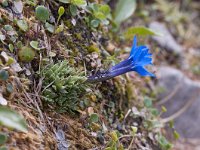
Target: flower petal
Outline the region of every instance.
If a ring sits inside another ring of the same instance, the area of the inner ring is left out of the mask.
[[[141,60],[142,61],[137,62],[136,66],[137,65],[139,66],[152,65],[152,58],[148,57],[146,57]]]
[[[141,53],[140,56],[139,56],[137,61],[139,61],[143,59],[144,57],[145,59],[145,57],[148,53],[149,48],[148,50],[148,48],[144,48],[144,50],[143,48]]]
[[[144,67],[140,66],[137,66],[133,68],[133,72],[134,71],[141,75],[142,76],[148,76],[155,77],[155,75],[147,71]]]
[[[130,54],[130,56],[133,56],[135,54],[137,46],[137,38],[138,37],[134,36],[132,48]]]
[[[143,51],[143,49],[147,49],[147,47],[145,46],[141,46],[137,47],[134,54],[129,57],[132,58],[133,61],[136,62],[137,62],[139,58]]]
[[[152,55],[153,54],[150,53],[146,54],[145,58],[146,57],[151,57]]]

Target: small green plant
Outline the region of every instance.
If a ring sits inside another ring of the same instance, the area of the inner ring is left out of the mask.
[[[25,32],[28,30],[28,25],[26,21],[24,20],[17,20],[17,24],[20,29]]]
[[[59,14],[57,21],[57,25],[62,15],[64,14],[65,10],[63,6],[60,6],[58,10],[58,16]]]
[[[33,60],[35,56],[35,51],[31,48],[27,46],[22,47],[19,51],[18,54],[18,55],[21,61],[25,62],[29,62]]]
[[[43,22],[47,22],[45,21],[49,19],[49,13],[48,9],[44,6],[40,5],[41,6],[37,6],[35,11],[36,15],[36,18],[41,21]]]
[[[104,149],[107,150],[118,150],[116,149],[120,150],[124,150],[124,148],[122,144],[121,142],[120,144],[119,137],[120,136],[118,131],[112,131],[110,134],[111,139],[110,140],[108,143],[106,148]]]
[[[66,4],[69,3],[77,6],[80,7],[86,6],[87,4],[86,0],[58,0],[61,2]]]
[[[100,23],[105,24],[103,25],[107,25],[109,24],[109,20],[112,18],[110,12],[111,10],[109,6],[105,4],[95,4],[93,3],[87,6],[87,12],[88,10],[91,14],[91,15],[88,19],[87,21],[89,22],[90,26],[95,28],[98,27]]]
[[[99,121],[99,117],[98,114],[94,113],[90,115],[90,122],[94,122],[95,123]]]
[[[158,145],[159,144],[161,148],[161,149],[166,150],[170,150],[173,146],[165,137],[160,134],[157,136]]]
[[[77,111],[80,100],[83,95],[85,90],[87,86],[85,82],[87,78],[82,75],[81,72],[79,72],[73,68],[69,66],[68,62],[66,61],[62,61],[55,64],[52,64],[48,66],[41,71],[41,77],[43,77],[43,89],[42,93],[44,101],[48,104],[49,104],[59,112],[67,112],[72,113],[76,111]]]
[[[42,48],[39,48],[39,42],[37,41],[32,41],[31,40],[30,45],[33,49],[40,50]]]

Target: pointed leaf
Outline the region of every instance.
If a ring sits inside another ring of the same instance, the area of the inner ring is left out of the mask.
[[[70,0],[58,0],[61,2],[67,4],[65,3],[70,3]]]
[[[26,21],[24,20],[17,20],[17,24],[20,29],[25,32],[28,30],[28,25]]]
[[[138,27],[131,27],[126,30],[124,34],[125,38],[128,39],[132,39],[134,35],[139,35],[143,36],[152,35],[159,35],[161,34],[157,33],[154,31],[150,29],[145,27],[140,26]]]

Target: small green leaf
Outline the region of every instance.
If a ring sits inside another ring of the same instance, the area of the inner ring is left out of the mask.
[[[98,114],[94,113],[90,115],[90,122],[94,122],[95,123],[99,121],[99,119]]]
[[[10,25],[4,25],[4,29],[7,31],[13,31],[13,27]]]
[[[37,2],[37,0],[26,0],[26,4],[30,5],[34,7],[36,6]]]
[[[175,130],[173,134],[175,139],[178,140],[180,137],[179,133],[176,131]]]
[[[163,113],[167,112],[167,108],[164,106],[161,107],[162,112],[165,112]]]
[[[9,78],[9,76],[8,71],[4,70],[0,70],[0,80],[5,81]]]
[[[77,7],[74,5],[70,5],[70,14],[71,12],[72,16],[76,16],[77,14]]]
[[[60,17],[64,14],[65,10],[63,6],[60,6],[58,12],[58,13]]]
[[[151,108],[149,109],[152,115],[157,116],[159,115],[159,111],[155,108]]]
[[[114,142],[117,142],[118,140],[118,136],[116,131],[114,131],[110,133],[111,137]]]
[[[172,145],[164,136],[160,135],[159,135],[157,140],[160,146],[163,150],[170,150],[172,147]]]
[[[75,5],[80,7],[84,6],[88,5],[87,4],[86,0],[71,0],[71,3]]]
[[[134,12],[136,8],[136,0],[118,0],[118,1],[115,12],[114,13],[114,20],[117,24],[121,24],[124,20],[128,19]]]
[[[144,105],[149,108],[150,107],[152,107],[152,101],[149,97],[145,97],[144,100]]]
[[[0,133],[0,145],[6,144],[5,143],[7,140],[7,136],[4,134]]]
[[[101,12],[94,12],[94,16],[98,19],[101,20],[105,20],[106,18],[106,16]]]
[[[10,51],[13,52],[14,51],[14,47],[13,44],[9,44],[8,46]]]
[[[31,47],[37,50],[39,50],[41,49],[37,46],[39,46],[39,42],[37,41],[31,41],[30,43]]]
[[[11,57],[9,57],[7,62],[6,65],[8,66],[15,62],[15,60]]]
[[[18,49],[21,49],[23,45],[21,41],[18,41],[17,44],[16,44]]]
[[[29,62],[33,60],[35,56],[35,52],[32,48],[25,46],[23,47],[19,50],[18,55],[21,61],[25,62]]]
[[[55,27],[54,25],[50,24],[47,22],[45,23],[45,27],[50,33],[54,33]]]
[[[35,11],[36,15],[36,18],[41,21],[43,22],[47,22],[45,21],[49,19],[49,12],[47,8],[42,5],[38,6],[37,6]]]
[[[63,31],[64,29],[64,25],[62,24],[60,25],[59,25],[57,29],[56,28],[55,33],[59,33]]]
[[[125,150],[123,145],[124,144],[120,143],[118,149],[119,150]]]
[[[2,2],[1,0],[2,5],[5,7],[7,7],[9,5],[7,0],[3,0]]]
[[[113,150],[113,148],[111,147],[106,147],[105,150]]]
[[[28,25],[26,21],[24,20],[17,20],[17,24],[20,29],[25,32],[28,30]]]
[[[103,14],[107,16],[108,15],[109,15],[111,10],[110,9],[109,5],[100,5],[99,9],[98,10],[103,13]]]
[[[134,126],[131,126],[132,132],[133,137],[137,132],[138,130],[138,128]]]
[[[66,3],[64,4],[69,3],[70,3],[70,0],[59,0],[59,2]]]
[[[132,39],[134,35],[139,35],[143,36],[152,35],[159,35],[161,34],[157,33],[150,29],[145,27],[132,27],[128,28],[125,32],[124,35],[126,39]]]
[[[172,128],[174,128],[174,121],[172,119],[169,123],[169,127]]]
[[[0,123],[5,126],[11,128],[17,129],[23,132],[27,132],[27,126],[25,120],[18,114],[14,111],[6,107],[2,107],[1,105],[0,110]]]
[[[96,19],[95,19],[91,21],[91,26],[95,28],[99,26],[100,22],[100,20]]]

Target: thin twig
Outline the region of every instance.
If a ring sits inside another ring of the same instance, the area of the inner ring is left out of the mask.
[[[55,80],[53,81],[42,90],[42,93],[55,82]]]
[[[119,140],[123,138],[130,137],[134,136],[132,135],[124,135],[120,137],[119,136]]]
[[[126,114],[123,120],[123,122],[124,124],[127,117],[128,117],[131,112],[131,109],[129,109]]]
[[[134,136],[133,136],[130,144],[128,148],[128,150],[130,150],[132,146],[134,140]]]

